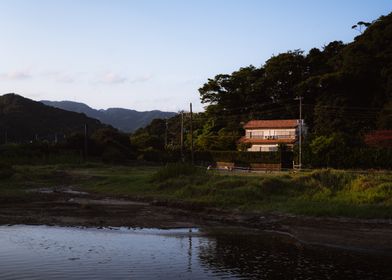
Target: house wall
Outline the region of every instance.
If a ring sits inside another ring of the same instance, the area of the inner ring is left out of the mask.
[[[278,149],[278,145],[276,144],[266,144],[260,145],[254,144],[247,150],[250,152],[266,152],[277,151]]]
[[[246,138],[253,139],[295,139],[298,133],[297,129],[293,128],[289,129],[246,129]]]

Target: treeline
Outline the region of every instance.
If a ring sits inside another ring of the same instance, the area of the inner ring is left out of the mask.
[[[64,137],[76,132],[83,132],[86,124],[91,132],[99,129],[111,127],[101,123],[98,120],[90,118],[83,114],[64,110],[44,105],[45,104],[14,94],[5,94],[0,97],[0,144],[9,143],[28,143],[32,141],[54,141],[52,142],[62,141]]]
[[[110,163],[125,163],[137,159],[137,151],[136,147],[132,146],[128,135],[112,128],[102,128],[87,134],[77,132],[68,135],[61,141],[57,143],[52,141],[42,140],[33,141],[29,143],[11,143],[0,145],[0,163],[9,164],[46,164],[65,163],[76,164],[89,161],[94,161]]]
[[[243,160],[245,156],[239,154],[234,156],[233,152],[247,148],[237,144],[239,139],[244,133],[242,125],[252,119],[286,119],[299,117],[299,106],[298,97],[302,97],[303,107],[303,116],[309,129],[303,145],[303,163],[309,167],[364,168],[392,168],[392,150],[384,143],[383,147],[368,147],[364,142],[364,135],[375,130],[392,129],[392,13],[370,23],[358,23],[367,29],[348,44],[338,41],[331,42],[320,49],[314,48],[306,53],[301,50],[288,51],[272,57],[260,66],[249,66],[241,68],[230,74],[219,74],[207,81],[199,90],[201,101],[205,106],[205,112],[193,114],[191,124],[189,112],[180,113],[170,119],[155,119],[147,127],[139,129],[131,135],[122,133],[110,127],[104,126],[97,121],[80,114],[73,113],[30,102],[15,95],[9,95],[0,99],[0,131],[3,127],[8,135],[22,133],[32,135],[38,131],[34,123],[40,122],[39,130],[40,134],[61,130],[67,135],[61,142],[56,144],[41,140],[17,147],[12,145],[4,145],[0,153],[1,158],[12,158],[12,154],[22,153],[20,149],[33,153],[25,159],[41,158],[57,153],[70,154],[78,159],[87,157],[114,162],[123,162],[140,159],[162,162],[181,159],[188,159],[192,141],[195,154],[203,160],[208,158],[215,161],[219,158],[210,151],[233,151],[227,154],[221,153],[223,159],[229,157]],[[77,130],[86,122],[91,129],[87,141],[82,131]],[[293,160],[299,160],[295,154]],[[299,150],[295,146],[294,153]]]
[[[320,49],[314,48],[306,53],[301,50],[289,51],[272,57],[259,67],[252,66],[244,67],[230,74],[220,74],[210,79],[199,89],[201,101],[206,107],[205,113],[193,114],[193,137],[195,150],[201,151],[212,150],[234,150],[241,148],[236,143],[243,133],[242,125],[252,119],[286,119],[299,117],[299,108],[298,97],[303,97],[303,117],[310,130],[304,144],[304,159],[307,166],[354,167],[392,167],[392,162],[382,155],[390,153],[389,148],[371,148],[366,146],[363,140],[365,134],[371,131],[392,128],[392,13],[378,19],[371,23],[358,23],[367,29],[350,43],[346,44],[340,41],[331,42]],[[181,116],[178,115],[168,120],[155,120],[148,126],[135,132],[131,137],[131,141],[142,150],[174,150],[180,147]],[[188,112],[185,116],[185,147],[190,149],[190,127]]]

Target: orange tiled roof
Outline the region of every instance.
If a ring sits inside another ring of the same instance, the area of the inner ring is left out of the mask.
[[[260,128],[294,128],[298,126],[298,120],[296,119],[289,119],[287,120],[252,120],[245,124],[244,127],[246,129],[250,129],[255,128],[253,129]]]

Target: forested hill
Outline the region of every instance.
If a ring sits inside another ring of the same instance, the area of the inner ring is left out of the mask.
[[[273,56],[260,66],[250,66],[244,67],[230,74],[219,74],[209,80],[199,89],[201,101],[206,107],[206,111],[194,117],[194,140],[195,148],[200,150],[213,149],[235,149],[237,141],[243,133],[241,128],[243,123],[251,119],[286,119],[299,117],[299,102],[296,97],[303,97],[303,115],[311,133],[307,137],[307,144],[322,151],[322,144],[341,147],[350,147],[362,145],[363,134],[376,129],[392,129],[392,13],[370,23],[360,22],[354,26],[341,26],[348,29],[353,28],[352,32],[358,34],[353,42],[346,44],[340,41],[334,41],[320,48],[314,48],[306,53],[300,50],[290,51]],[[145,143],[149,137],[157,143],[158,139],[163,143],[163,136],[153,131],[165,131],[162,129],[147,129],[136,132],[134,139],[142,135]],[[172,120],[173,128],[169,126],[169,132],[175,132],[168,141],[178,145],[178,130],[175,126],[177,121]],[[165,125],[161,121],[160,126]]]
[[[0,97],[0,143],[4,143],[6,138],[10,142],[25,142],[37,139],[41,140],[45,139],[53,142],[56,136],[60,137],[65,134],[70,134],[84,131],[85,124],[87,123],[90,133],[98,129],[108,127],[97,120],[80,113],[71,112],[45,105],[40,102],[34,101],[15,94],[6,94]]]
[[[305,118],[314,133],[326,135],[336,132],[355,133],[380,128],[391,128],[392,124],[390,115],[392,86],[392,13],[371,23],[358,23],[368,27],[364,32],[355,38],[354,42],[347,44],[337,41],[332,42],[320,49],[313,48],[306,54],[300,50],[289,51],[272,57],[263,65],[259,67],[250,66],[242,68],[230,75],[223,74],[215,76],[200,88],[201,100],[208,106],[207,113],[212,119],[216,118],[221,119],[224,115],[233,116],[233,126],[240,121],[252,118],[280,119],[298,117],[298,101],[293,101],[298,95],[303,97]]]
[[[117,108],[110,108],[106,110],[98,110],[94,109],[83,103],[74,102],[70,101],[52,101],[44,100],[40,101],[46,105],[47,105],[59,108],[70,111],[76,112],[83,113],[90,117],[95,118],[99,120],[103,123],[111,125],[116,128],[124,132],[132,132],[139,128],[144,127],[149,124],[150,124],[153,119],[162,118],[168,118],[172,117],[177,113],[171,112],[165,112],[157,110],[149,111],[138,111],[129,109]]]

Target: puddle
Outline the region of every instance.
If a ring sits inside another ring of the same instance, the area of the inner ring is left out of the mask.
[[[81,191],[77,191],[70,188],[58,187],[54,187],[52,188],[46,188],[32,189],[27,191],[30,192],[35,192],[44,194],[61,193],[69,194],[74,195],[86,196],[90,194],[89,193]]]
[[[115,199],[95,199],[77,198],[73,198],[68,201],[70,202],[82,204],[86,204],[105,205],[134,205],[145,206],[149,205],[148,203],[132,201],[121,200]]]

